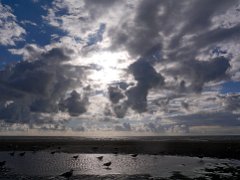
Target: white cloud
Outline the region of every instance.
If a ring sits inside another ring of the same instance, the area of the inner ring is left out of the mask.
[[[24,40],[23,37],[24,34],[26,34],[26,32],[18,23],[16,17],[13,13],[11,8],[9,6],[3,5],[0,3],[0,41],[0,45],[5,45],[3,46],[11,45],[15,45],[15,42]]]
[[[44,51],[43,48],[42,48],[35,44],[29,44],[25,45],[23,48],[17,49],[9,49],[9,53],[10,51],[11,53],[16,55],[20,55],[22,56],[24,60],[33,61],[39,58]]]
[[[20,24],[27,25],[37,26],[37,24],[36,23],[29,20],[24,20],[20,22],[22,23]]]
[[[119,1],[108,1],[108,3],[104,3],[95,1],[89,1],[67,0],[56,0],[52,2],[52,7],[49,7],[47,16],[43,17],[49,24],[62,30],[68,33],[68,36],[75,40],[78,39],[78,44],[86,45],[89,40],[90,36],[97,32],[101,24],[105,24],[107,29],[106,31],[112,28],[118,28],[118,25],[124,23],[122,22],[126,20],[134,17],[134,11],[131,9],[136,5],[136,1],[129,2],[125,1],[117,2]],[[103,34],[105,42],[102,46],[106,45],[108,40],[107,34],[105,33]]]

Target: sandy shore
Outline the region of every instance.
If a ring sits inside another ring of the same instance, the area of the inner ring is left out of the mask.
[[[0,151],[21,151],[56,150],[63,152],[76,153],[115,153],[126,154],[137,153],[141,154],[176,155],[207,157],[225,158],[240,159],[240,143],[239,138],[196,138],[192,139],[188,137],[167,138],[162,140],[148,140],[144,139],[142,140],[131,138],[133,139],[113,139],[103,138],[105,139],[88,138],[88,139],[72,137],[0,137]]]

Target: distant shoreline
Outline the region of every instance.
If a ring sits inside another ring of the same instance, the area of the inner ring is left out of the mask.
[[[180,136],[172,137],[174,136],[144,137],[113,137],[109,138],[93,137],[71,137],[49,136],[1,136],[0,139],[0,151],[36,151],[40,150],[51,151],[57,149],[61,152],[74,153],[113,153],[128,154],[135,153],[144,154],[167,155],[193,156],[202,157],[231,158],[229,159],[240,159],[240,136]]]

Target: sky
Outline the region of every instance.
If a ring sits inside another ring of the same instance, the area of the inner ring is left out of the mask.
[[[218,135],[239,134],[240,128],[240,0],[234,0],[136,0],[0,0],[0,135],[44,135],[48,134],[73,135],[85,134],[92,135],[153,135]]]

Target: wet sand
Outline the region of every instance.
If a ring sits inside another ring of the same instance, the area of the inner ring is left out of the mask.
[[[195,137],[186,136],[182,137],[162,137],[158,138],[154,137],[153,138],[149,137],[147,138],[143,137],[121,138],[90,138],[68,137],[0,137],[0,151],[28,151],[49,150],[49,151],[57,149],[59,151],[69,153],[113,153],[128,154],[135,153],[139,154],[160,155],[171,155],[205,157],[225,158],[236,159],[240,159],[240,140],[239,136],[227,136],[229,137],[221,136],[207,136]]]
[[[54,155],[47,151],[31,152],[33,151],[26,151],[24,156],[20,156],[21,151],[15,151],[15,155],[11,156],[8,152],[1,151],[0,154],[0,163],[4,160],[7,162],[2,166],[0,166],[0,179],[38,179],[68,179],[61,176],[64,172],[68,172],[72,169],[73,173],[70,179],[133,179],[178,179],[176,180],[185,179],[225,179],[238,180],[240,177],[240,161],[237,160],[210,158],[204,158],[181,156],[155,155],[138,155],[133,157],[131,154],[93,154],[95,153],[87,154],[55,153]],[[103,166],[107,162],[112,162],[109,167]],[[101,160],[96,157],[103,156]],[[77,155],[77,158],[72,158]]]
[[[97,179],[140,180],[144,179],[173,180],[194,180],[217,179],[236,180],[240,179],[240,136],[206,136],[192,137],[188,136],[170,137],[125,137],[105,138],[93,137],[95,138],[77,137],[6,137],[0,137],[0,162],[6,161],[6,165],[0,166],[0,180],[17,180],[23,179],[27,180],[58,179],[68,179],[58,175],[67,171],[71,168],[74,172],[70,179]],[[113,162],[109,169],[105,169],[102,165],[108,161]],[[98,159],[99,156],[104,156],[103,161]],[[136,158],[131,154],[137,154]],[[72,158],[77,155],[77,159]],[[19,155],[24,152],[23,156]],[[14,152],[13,156],[10,154]]]

